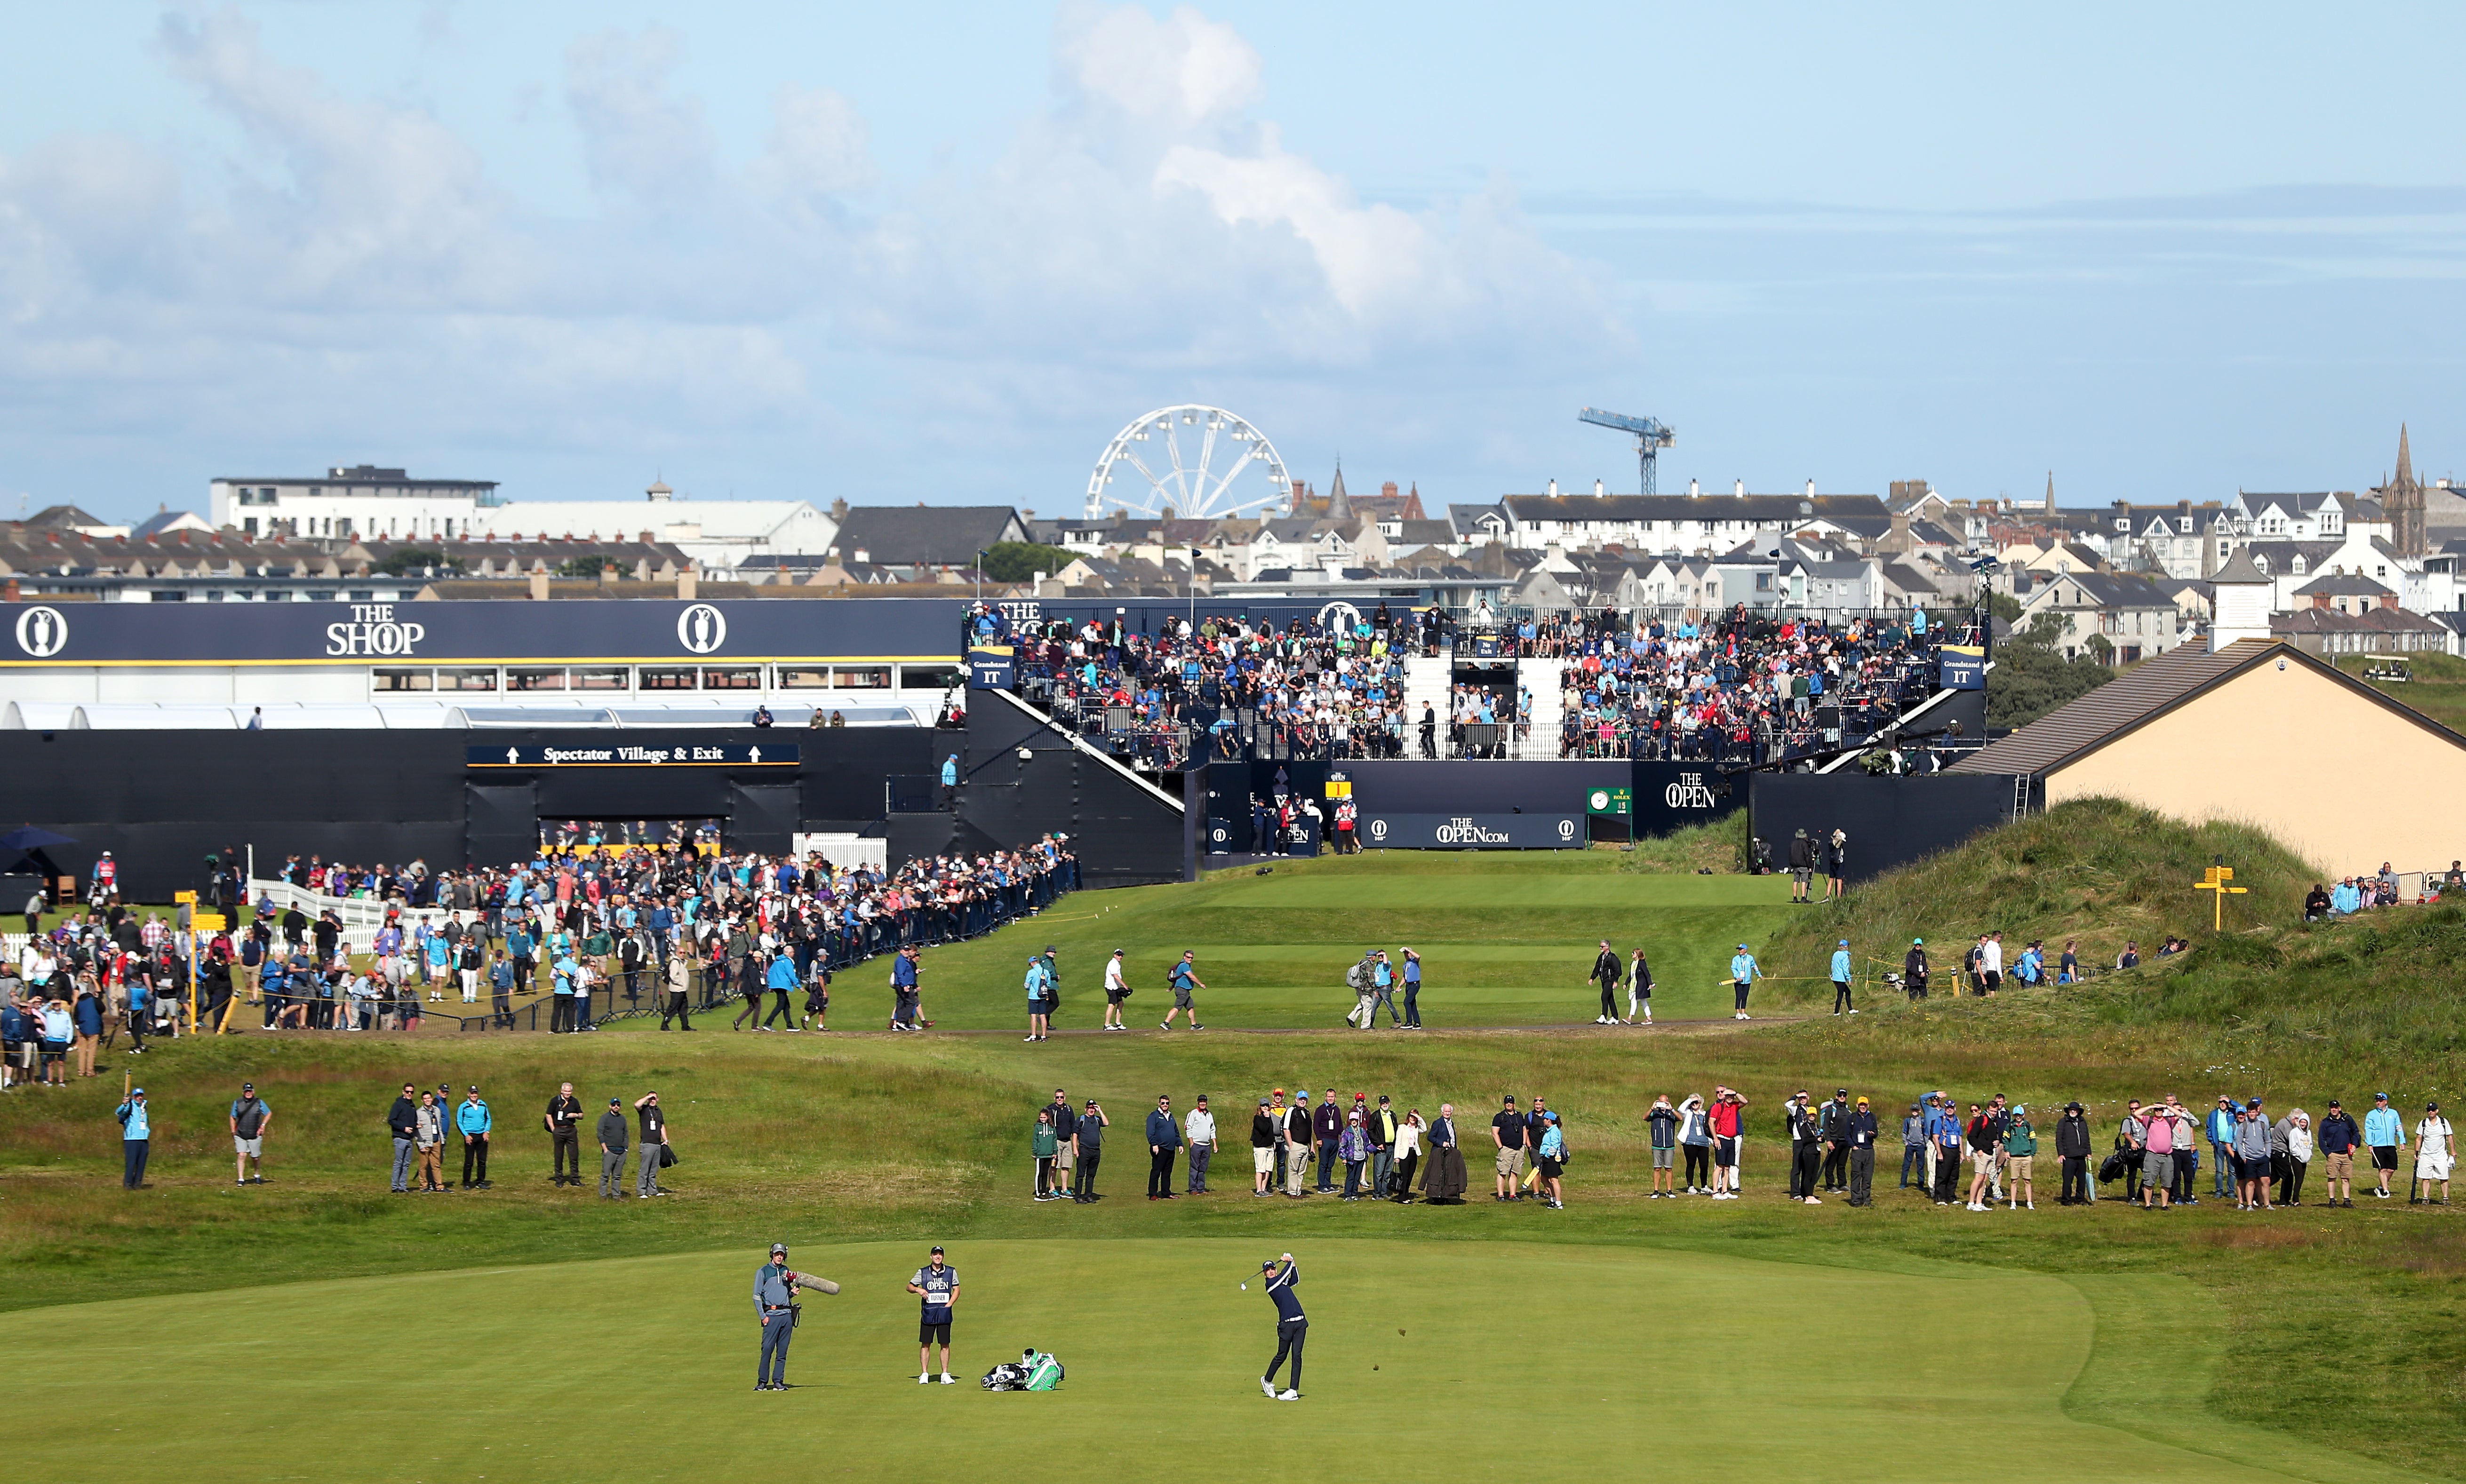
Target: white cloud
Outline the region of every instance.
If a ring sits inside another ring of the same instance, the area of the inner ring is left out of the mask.
[[[643,202],[673,205],[692,203],[712,183],[714,148],[700,99],[671,97],[667,78],[684,47],[681,36],[656,25],[636,37],[614,30],[576,43],[568,53],[567,97],[570,108],[584,132],[592,179],[603,189],[630,194]]]
[[[563,100],[600,207],[576,220],[544,217],[492,181],[482,152],[424,107],[344,95],[313,72],[273,61],[250,21],[229,11],[163,22],[163,60],[244,143],[205,173],[117,136],[58,136],[0,163],[0,430],[20,448],[64,428],[163,444],[330,445],[339,430],[423,430],[422,446],[691,446],[968,408],[975,428],[1032,441],[1058,406],[1110,428],[1132,401],[1213,382],[1254,386],[1375,374],[1388,386],[1520,364],[1598,360],[1621,336],[1585,272],[1538,242],[1502,192],[1416,210],[1369,201],[1255,115],[1266,96],[1262,57],[1233,28],[1185,7],[1162,17],[1130,6],[1066,11],[1054,34],[1054,104],[1019,123],[1006,150],[983,172],[907,182],[878,180],[865,121],[844,96],[818,83],[778,92],[765,146],[741,168],[723,167],[703,101],[675,83],[684,39],[660,28],[589,35],[565,51]]]

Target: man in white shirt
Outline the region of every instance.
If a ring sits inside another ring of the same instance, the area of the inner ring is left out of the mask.
[[[1206,1182],[1207,1170],[1217,1144],[1216,1123],[1204,1095],[1200,1095],[1185,1119],[1185,1143],[1188,1156],[1187,1192],[1193,1195],[1209,1193]]]
[[[1122,1019],[1122,1005],[1131,992],[1124,966],[1124,950],[1115,949],[1107,963],[1104,974],[1104,989],[1106,1001],[1103,1030],[1110,1031],[1120,1031],[1128,1030]]]
[[[2000,932],[1988,934],[1982,945],[1981,970],[1984,992],[1990,996],[1999,989],[2003,976],[2003,951]]]

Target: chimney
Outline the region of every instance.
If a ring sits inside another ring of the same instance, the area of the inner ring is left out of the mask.
[[[1734,497],[1742,498],[1746,495],[1742,478],[1737,480],[1734,487]]]
[[[1816,481],[1810,477],[1806,480],[1805,494],[1811,498],[1816,495]]]
[[[698,596],[698,569],[689,564],[677,573],[677,598],[681,601],[694,601]]]
[[[1394,480],[1383,481],[1381,489],[1381,498],[1387,500],[1396,500],[1399,497],[1399,487]]]
[[[1688,495],[1691,499],[1700,498],[1700,486],[1697,479],[1691,477],[1689,482]]]
[[[550,596],[550,578],[549,572],[543,567],[535,567],[528,575],[528,596],[534,600],[548,600]]]
[[[834,521],[838,523],[844,523],[850,508],[844,498],[834,498],[829,511]]]
[[[603,587],[613,587],[617,579],[617,572],[613,563],[604,562],[597,574],[597,580]]]
[[[1548,482],[1547,489],[1547,496],[1554,498],[1558,497],[1559,491],[1556,480],[1553,476]]]

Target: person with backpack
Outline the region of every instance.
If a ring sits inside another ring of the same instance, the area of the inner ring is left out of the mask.
[[[1365,950],[1360,959],[1347,969],[1345,980],[1347,987],[1356,997],[1356,1002],[1345,1018],[1345,1024],[1357,1030],[1369,1030],[1375,1009],[1377,994],[1373,977],[1376,960],[1376,950]]]
[[[1174,1002],[1159,1029],[1168,1031],[1175,1017],[1186,1011],[1190,1016],[1189,1024],[1192,1030],[1204,1030],[1197,1019],[1194,993],[1207,986],[1196,976],[1195,952],[1186,950],[1169,971],[1169,981]]]

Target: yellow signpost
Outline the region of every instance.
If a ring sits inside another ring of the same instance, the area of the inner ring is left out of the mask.
[[[2206,870],[2203,881],[2196,883],[2196,889],[2213,893],[2213,931],[2222,931],[2223,897],[2227,895],[2245,895],[2249,889],[2231,884],[2234,875],[2233,867],[2213,866]]]

